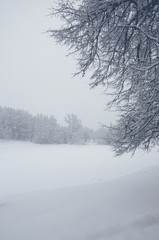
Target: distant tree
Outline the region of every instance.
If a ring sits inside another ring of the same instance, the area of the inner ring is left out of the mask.
[[[94,139],[94,131],[91,129],[82,126],[81,120],[74,114],[68,114],[65,119],[67,126],[60,126],[57,122],[56,118],[52,115],[48,116],[41,114],[35,116],[23,110],[16,110],[12,108],[4,108],[0,107],[0,139],[16,140],[25,141],[30,141],[35,143],[44,144],[84,144],[88,143],[92,139]]]
[[[6,135],[6,132],[4,126],[4,115],[3,110],[0,106],[0,139],[5,139]]]
[[[94,142],[96,142],[98,144],[110,145],[110,143],[108,139],[109,139],[109,133],[108,129],[107,129],[103,126],[102,126],[95,131],[94,132]]]
[[[70,143],[70,135],[68,127],[64,126],[60,126],[59,131],[59,139],[58,143],[66,144]]]
[[[28,117],[30,117],[30,115],[26,112],[22,110],[13,110],[12,109],[13,113],[11,124],[12,131],[13,135],[13,139],[18,140],[29,140],[29,136],[28,135],[30,131],[29,132],[30,125],[29,127]]]
[[[82,137],[83,141],[83,143],[86,143],[92,140],[93,140],[94,136],[94,130],[87,127],[84,127],[81,132]]]
[[[22,110],[17,110],[10,108],[6,108],[0,108],[0,138],[3,139],[22,140],[30,140],[31,128],[30,122],[32,117],[29,113]]]
[[[69,47],[70,52],[79,54],[78,60],[79,73],[85,74],[89,68],[93,71],[91,79],[91,86],[94,87],[100,84],[106,88],[111,89],[112,99],[108,104],[109,107],[115,106],[116,110],[121,112],[121,118],[114,127],[113,131],[115,152],[119,155],[129,151],[134,151],[139,147],[149,149],[159,143],[159,1],[155,0],[83,0],[79,1],[67,0],[59,0],[56,7],[52,9],[52,15],[59,16],[62,20],[62,28],[55,30],[49,30],[49,32],[57,41]]]
[[[44,144],[48,143],[48,138],[47,125],[46,121],[47,117],[45,118],[46,117],[42,114],[38,114],[38,115],[34,117],[34,133],[33,142],[42,144],[46,143]]]
[[[65,122],[67,123],[68,129],[68,134],[67,132],[68,136],[69,142],[73,144],[73,143],[77,143],[81,138],[81,131],[80,131],[82,128],[82,123],[80,119],[78,119],[78,117],[74,114],[68,114],[65,118]]]
[[[46,116],[47,115],[40,114],[35,117],[34,118],[34,123],[33,138],[33,142],[44,144],[50,144],[57,143],[58,141],[57,130],[58,132],[58,125],[56,120],[52,114],[50,117]]]
[[[49,134],[49,143],[53,144],[54,143],[59,143],[59,129],[60,127],[57,123],[57,121],[53,115],[51,115],[48,120],[49,122],[49,130],[48,128]]]

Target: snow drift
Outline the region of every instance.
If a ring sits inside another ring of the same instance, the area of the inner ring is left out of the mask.
[[[113,177],[109,178],[102,182],[69,187],[64,186],[58,189],[50,189],[34,191],[31,187],[30,192],[23,192],[16,194],[10,193],[10,195],[1,194],[0,201],[0,240],[89,240],[129,240],[158,240],[159,236],[159,166],[156,161],[156,166],[151,166],[144,168],[137,168],[135,172],[131,173],[129,171],[122,176],[117,175]],[[24,149],[20,149],[24,154]],[[148,156],[153,156],[153,153]]]
[[[4,197],[0,199],[0,239],[3,240],[29,240],[78,240],[103,240],[107,239],[130,240],[157,240],[159,236],[159,167],[152,167],[124,177],[102,183],[55,190],[40,191],[15,195]]]

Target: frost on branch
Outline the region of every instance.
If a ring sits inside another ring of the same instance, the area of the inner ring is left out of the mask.
[[[91,85],[93,87],[102,84],[106,89],[110,87],[112,94],[112,99],[107,106],[115,106],[116,110],[121,112],[121,118],[115,127],[114,142],[112,138],[112,142],[118,155],[128,151],[135,151],[139,146],[148,149],[153,145],[158,144],[159,122],[159,28],[159,1],[153,0],[88,0],[78,1],[60,0],[55,8],[52,9],[52,15],[59,16],[62,20],[62,25],[60,29],[53,30],[49,30],[50,35],[55,38],[57,42],[68,46],[70,53],[78,55],[77,63],[79,68],[78,73],[85,74],[88,70],[92,70]]]

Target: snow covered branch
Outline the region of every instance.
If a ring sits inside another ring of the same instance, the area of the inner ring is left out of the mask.
[[[124,146],[123,150],[118,152],[131,151],[141,146],[147,148],[150,144],[145,143],[153,143],[158,141],[159,130],[158,125],[159,93],[159,6],[159,1],[151,0],[121,0],[117,1],[113,0],[88,0],[78,1],[62,0],[57,3],[58,7],[52,10],[52,15],[61,17],[63,24],[59,29],[48,30],[49,34],[56,39],[56,41],[69,47],[69,52],[73,54],[78,54],[77,64],[79,68],[77,72],[84,76],[87,71],[92,70],[91,82],[90,84],[92,88],[98,85],[103,85],[105,89],[111,88],[112,99],[107,106],[115,106],[117,111],[121,111],[121,119],[114,128],[121,130],[115,131],[117,137],[114,138],[116,152]],[[134,136],[135,132],[139,132]]]

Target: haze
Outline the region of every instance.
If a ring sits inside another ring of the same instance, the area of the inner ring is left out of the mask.
[[[82,119],[83,125],[95,128],[99,126],[99,122],[108,123],[112,121],[113,115],[105,111],[106,98],[103,94],[104,89],[99,87],[90,91],[88,78],[81,79],[80,77],[73,78],[73,74],[76,70],[75,62],[72,56],[68,58],[66,48],[57,45],[54,40],[44,33],[48,28],[56,28],[57,24],[54,19],[48,16],[50,12],[49,8],[53,5],[52,1],[46,0],[21,1],[17,0],[13,1],[3,0],[1,2],[0,14],[1,18],[0,24],[1,34],[0,43],[1,47],[0,54],[0,80],[1,84],[0,93],[0,105],[10,107],[27,110],[34,114],[41,113],[50,115],[53,114],[57,119],[59,123],[63,123],[65,115],[75,113],[80,119]]]

